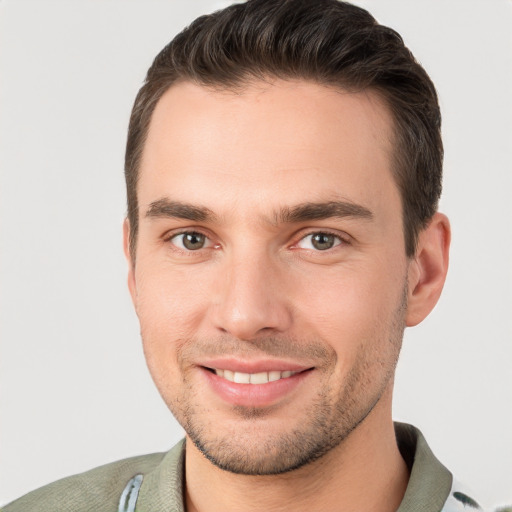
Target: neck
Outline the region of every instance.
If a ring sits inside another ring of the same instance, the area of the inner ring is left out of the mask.
[[[265,510],[269,512],[287,511],[302,512],[319,510],[342,511],[392,512],[397,510],[407,487],[408,470],[398,450],[390,410],[390,402],[384,397],[361,424],[338,446],[320,459],[301,468],[282,475],[260,476],[238,475],[219,469],[204,457],[187,437],[186,450],[186,512],[233,512],[243,510],[248,512]]]

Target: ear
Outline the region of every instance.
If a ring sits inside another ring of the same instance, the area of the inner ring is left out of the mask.
[[[135,266],[130,249],[130,224],[128,218],[125,218],[123,225],[123,248],[124,252],[128,265],[128,286],[132,300],[132,301],[135,306],[136,293]]]
[[[426,228],[420,233],[415,258],[410,262],[408,274],[408,304],[406,320],[406,325],[410,327],[418,324],[425,319],[435,306],[439,298],[445,282],[448,267],[451,232],[448,218],[440,213],[436,213]]]

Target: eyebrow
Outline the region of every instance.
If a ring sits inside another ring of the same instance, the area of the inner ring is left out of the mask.
[[[369,220],[373,220],[373,213],[366,207],[351,202],[343,201],[330,201],[319,203],[310,202],[299,204],[290,208],[286,207],[281,210],[275,218],[276,221],[282,223],[297,223],[306,221],[319,220],[331,218],[357,218]]]
[[[151,203],[148,208],[145,215],[146,217],[155,218],[177,218],[186,220],[202,222],[213,221],[216,219],[216,215],[208,208],[189,204],[177,201],[172,201],[167,198],[162,198]]]
[[[321,203],[309,202],[303,203],[290,207],[284,207],[274,214],[272,224],[290,224],[332,218],[357,218],[369,220],[373,220],[373,214],[367,207],[346,201],[330,201]],[[208,208],[178,201],[172,201],[167,198],[162,198],[150,203],[145,216],[151,218],[176,218],[199,222],[215,222],[218,218],[214,212]]]

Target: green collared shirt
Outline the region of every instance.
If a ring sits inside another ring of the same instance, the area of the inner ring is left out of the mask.
[[[183,439],[167,453],[146,455],[123,460],[97,468],[87,472],[60,480],[32,492],[4,507],[0,512],[185,512],[184,501],[184,475],[185,443]],[[450,473],[434,456],[420,431],[409,425],[396,423],[395,427],[399,448],[411,472],[406,492],[397,512],[454,512],[462,509],[462,505],[471,509],[480,509],[475,501],[457,488]]]

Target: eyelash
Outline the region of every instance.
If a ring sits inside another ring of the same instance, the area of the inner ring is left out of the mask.
[[[164,242],[169,243],[173,246],[173,250],[185,255],[190,256],[194,256],[195,253],[199,253],[203,248],[195,250],[189,250],[176,246],[172,241],[182,235],[200,235],[205,237],[205,239],[211,242],[214,248],[219,245],[213,244],[209,236],[203,232],[199,230],[182,230],[184,231],[174,232],[164,237]],[[206,247],[208,249],[212,247]]]
[[[295,247],[307,238],[316,235],[324,235],[331,236],[337,239],[338,243],[337,243],[332,247],[328,249],[322,250],[316,249],[306,249],[316,253],[320,253],[324,252],[327,253],[333,250],[337,247],[341,245],[348,245],[349,243],[347,237],[343,237],[338,233],[327,230],[320,230],[318,231],[312,231],[306,234],[300,238],[297,242],[293,244]]]
[[[170,242],[173,246],[173,250],[177,251],[188,256],[192,256],[204,249],[218,248],[221,244],[213,244],[210,237],[205,233],[199,230],[182,230],[184,231],[174,232],[168,235],[164,238],[164,242]],[[304,249],[316,253],[321,253],[323,252],[328,253],[335,249],[341,245],[351,245],[348,236],[343,236],[336,232],[325,230],[310,231],[302,236],[295,242],[291,246],[292,249],[298,249],[297,246],[308,237],[321,234],[322,235],[332,236],[336,238],[338,243],[337,243],[332,247],[324,250],[314,249]],[[172,241],[182,235],[186,235],[188,234],[192,234],[204,236],[211,243],[211,247],[203,247],[196,250],[190,250],[181,248],[175,245]]]

